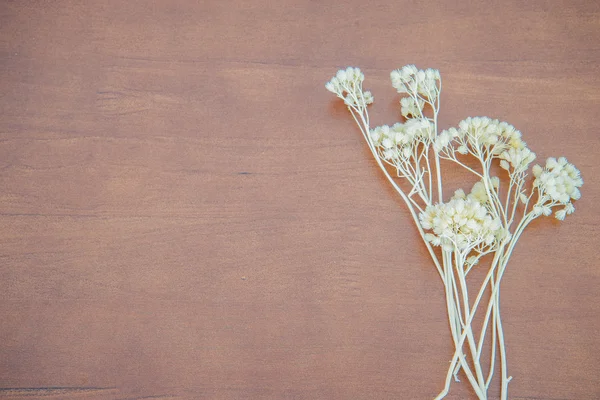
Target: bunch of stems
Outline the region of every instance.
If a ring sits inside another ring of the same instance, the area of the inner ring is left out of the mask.
[[[449,326],[455,350],[448,368],[443,389],[435,399],[442,399],[448,394],[453,377],[458,382],[461,369],[479,400],[487,399],[487,394],[499,360],[501,375],[501,400],[508,399],[508,385],[512,377],[507,373],[507,356],[500,307],[500,285],[509,260],[523,231],[539,214],[529,207],[533,193],[527,197],[523,197],[526,173],[522,171],[509,171],[510,181],[501,200],[498,180],[493,178],[490,171],[494,157],[491,150],[487,152],[469,147],[467,151],[479,161],[477,167],[466,165],[451,145],[442,150],[435,148],[433,140],[415,146],[411,164],[391,162],[372,138],[369,114],[362,89],[349,88],[345,88],[346,96],[340,95],[358,126],[377,164],[389,182],[404,201],[426,246],[444,286]],[[485,187],[491,214],[502,222],[503,227],[508,234],[493,246],[485,246],[479,241],[465,248],[454,245],[450,248],[442,247],[441,252],[436,252],[428,240],[418,217],[427,207],[444,201],[441,160],[451,161],[475,176]],[[420,93],[416,86],[407,88],[406,92],[416,104],[426,104],[412,117],[427,120],[433,125],[434,135],[438,135],[438,116],[440,105],[441,78],[432,93]],[[481,268],[480,259],[489,254],[488,269],[484,279],[472,293],[477,293],[474,299],[469,293],[469,274],[476,264]],[[475,315],[484,312],[481,327],[477,330],[473,328]],[[402,190],[396,178],[403,178],[411,187],[409,191]],[[489,364],[481,365],[484,347],[489,350]],[[491,336],[491,346],[484,346],[487,334]],[[455,139],[457,145],[469,145],[462,139]],[[474,252],[476,256],[468,257]]]

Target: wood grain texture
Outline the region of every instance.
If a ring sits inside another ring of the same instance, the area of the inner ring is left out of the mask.
[[[440,69],[444,78],[441,125],[447,128],[467,116],[488,115],[514,123],[540,158],[564,154],[580,168],[586,182],[575,214],[562,225],[549,220],[535,223],[521,241],[504,280],[502,305],[508,350],[511,400],[591,400],[600,398],[600,264],[598,255],[600,150],[600,4],[596,1],[552,1],[376,2],[135,0],[71,1],[18,0],[0,3],[0,368],[0,399],[431,399],[439,392],[451,353],[442,286],[405,209],[381,176],[344,107],[325,91],[324,84],[340,66],[360,65],[376,98],[372,119],[382,124],[398,120],[397,97],[388,82],[390,70],[409,63]],[[472,398],[465,385],[456,384],[449,399]]]

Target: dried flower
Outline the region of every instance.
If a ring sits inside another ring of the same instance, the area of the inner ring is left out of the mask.
[[[419,216],[422,227],[426,230],[433,230],[434,235],[425,236],[427,240],[438,246],[443,246],[446,251],[469,251],[482,244],[489,247],[493,246],[504,233],[500,219],[492,217],[484,206],[473,197],[468,198],[455,198],[446,203],[429,206]]]
[[[492,331],[492,348],[500,347],[499,357],[501,365],[501,399],[507,399],[509,377],[506,371],[506,357],[498,294],[500,282],[517,241],[531,221],[541,216],[554,215],[560,221],[576,210],[571,201],[581,198],[580,189],[583,183],[579,170],[564,158],[548,158],[545,167],[534,165],[532,171],[534,178],[532,191],[526,183],[527,171],[536,157],[523,140],[521,132],[508,123],[486,117],[470,117],[460,122],[457,127],[438,132],[439,99],[441,88],[441,77],[438,70],[431,69],[421,70],[412,64],[391,72],[392,87],[405,96],[400,100],[401,112],[406,121],[371,128],[367,107],[373,100],[371,93],[362,89],[364,77],[360,69],[351,67],[340,71],[324,86],[343,100],[357,123],[382,172],[406,204],[443,283],[451,334],[455,352],[446,375],[445,388],[435,399],[442,399],[448,393],[452,378],[462,370],[479,399],[487,399],[487,391],[494,372],[498,353],[492,352],[490,368],[485,379],[481,362],[481,346],[488,331]],[[478,179],[468,194],[459,188],[448,201],[444,201],[440,160],[447,160],[472,173]],[[486,254],[493,254],[484,280],[474,301],[469,300],[467,277],[473,267],[484,268],[481,261]],[[489,295],[478,342],[473,331],[473,318],[486,291]],[[490,175],[493,161],[508,173],[509,182],[500,197],[500,178]],[[406,193],[397,183],[385,165],[394,167],[397,177],[406,181],[411,190]],[[480,166],[473,167],[462,162],[464,156],[472,156]],[[441,258],[432,248],[436,246],[441,247]],[[425,106],[433,112],[433,117],[426,115]]]
[[[556,203],[565,204],[570,203],[571,200],[577,200],[582,196],[579,189],[583,184],[583,180],[578,169],[573,164],[569,163],[566,158],[561,157],[557,160],[554,158],[548,158],[546,162],[546,167],[534,166],[533,173],[536,178],[534,184],[540,192],[540,197],[547,196]]]

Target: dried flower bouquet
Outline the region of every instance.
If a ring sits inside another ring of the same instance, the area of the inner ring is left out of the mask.
[[[530,164],[534,161],[535,155],[522,139],[521,133],[508,123],[484,117],[467,118],[459,123],[458,127],[438,132],[438,114],[440,106],[441,79],[439,71],[434,69],[419,70],[413,64],[391,72],[392,86],[403,96],[400,102],[404,123],[371,127],[367,108],[374,101],[371,93],[362,89],[364,74],[357,68],[342,69],[324,86],[343,100],[360,129],[379,167],[406,204],[443,283],[451,336],[455,351],[446,375],[444,389],[435,399],[441,399],[448,394],[453,376],[458,382],[458,374],[462,370],[478,398],[486,399],[498,357],[501,371],[501,399],[508,399],[508,384],[511,379],[507,372],[506,351],[500,311],[500,283],[513,250],[524,229],[536,218],[553,214],[559,221],[575,211],[572,201],[580,198],[580,188],[583,183],[579,170],[564,158],[549,158],[544,166],[534,165],[532,169],[534,180],[530,185],[527,179]],[[448,161],[474,175],[476,182],[469,191],[457,190],[450,199],[444,199],[441,160]],[[469,274],[473,268],[487,268],[487,273],[481,284],[476,281],[476,297],[470,296]],[[481,363],[487,333],[491,335],[488,366]],[[509,175],[504,184],[492,171],[495,162]],[[474,315],[483,312],[482,325],[478,330],[473,327]],[[411,188],[404,191],[401,186]]]

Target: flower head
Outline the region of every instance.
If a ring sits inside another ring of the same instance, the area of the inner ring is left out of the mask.
[[[512,149],[521,150],[526,148],[526,144],[521,138],[521,133],[508,123],[486,117],[469,117],[459,123],[459,128],[451,128],[440,133],[439,138],[436,142],[436,150],[443,151],[454,139],[459,143],[458,152],[462,154],[466,154],[470,152],[475,155],[487,152],[490,156],[497,157],[505,151]]]
[[[370,137],[373,144],[381,149],[381,154],[383,154],[383,158],[389,161],[398,161],[402,160],[406,161],[413,156],[415,147],[422,143],[427,143],[432,140],[434,133],[434,128],[429,120],[425,119],[411,119],[404,123],[397,123],[392,126],[385,125],[376,127],[370,131]]]
[[[407,65],[400,69],[392,71],[390,75],[393,87],[400,93],[408,93],[415,97],[418,94],[426,97],[431,101],[435,101],[435,100],[439,94],[439,87],[440,75],[439,70],[433,69],[420,70],[414,65]]]
[[[419,217],[422,227],[427,230],[432,230],[433,234],[427,234],[426,239],[434,245],[442,246],[449,251],[455,250],[462,251],[469,250],[479,246],[492,246],[503,237],[505,232],[499,219],[491,216],[485,206],[473,198],[464,198],[464,192],[460,191],[455,198],[446,203],[441,203],[427,207]]]
[[[417,118],[423,115],[422,114],[425,102],[419,98],[417,103],[412,97],[403,97],[400,102],[401,106],[401,114],[406,118]]]
[[[560,157],[558,160],[554,158],[548,158],[545,167],[537,165],[532,169],[535,177],[534,185],[540,192],[540,199],[546,196],[555,203],[567,205],[571,203],[571,200],[578,200],[581,196],[579,188],[584,184],[579,170],[564,157]],[[561,213],[557,215],[557,219],[563,219],[565,216]],[[572,212],[565,211],[567,215]]]
[[[364,75],[359,68],[349,67],[345,69],[339,70],[331,80],[325,84],[326,89],[335,94],[339,97],[344,100],[345,104],[351,107],[363,107],[372,103],[373,103],[373,97],[370,91],[363,91],[362,87],[362,83],[364,80]]]
[[[501,153],[499,157],[501,159],[500,164],[502,168],[508,170],[512,167],[514,173],[521,173],[525,172],[528,168],[531,162],[535,160],[536,155],[532,152],[527,147],[519,148],[510,147],[509,149]]]

